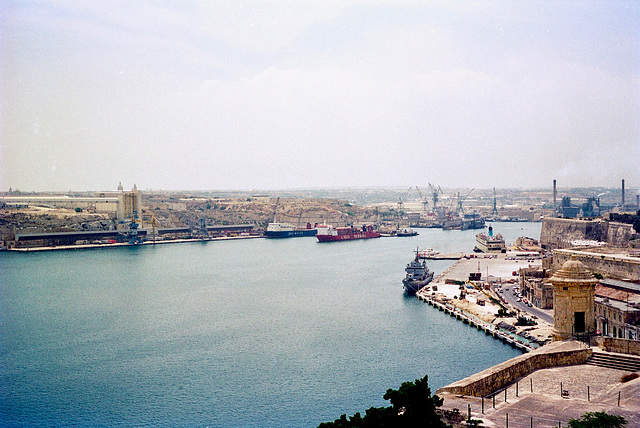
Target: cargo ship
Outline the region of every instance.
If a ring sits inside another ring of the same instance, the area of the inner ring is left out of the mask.
[[[416,248],[416,257],[405,267],[406,276],[402,281],[405,292],[409,295],[413,295],[418,291],[429,284],[433,280],[434,274],[427,266],[425,261],[420,262],[420,253]]]
[[[483,252],[487,253],[492,252],[499,252],[506,253],[506,248],[505,241],[501,234],[493,235],[493,230],[492,226],[489,226],[488,235],[483,233],[476,235],[476,245],[473,251],[479,252]]]
[[[336,227],[329,225],[317,225],[317,232],[316,236],[319,242],[329,242],[350,240],[378,238],[382,235],[379,231],[375,230],[373,226],[362,226],[361,228],[349,227]]]
[[[309,222],[305,228],[297,228],[289,224],[285,223],[269,223],[267,228],[264,233],[264,236],[268,238],[289,238],[293,237],[314,236],[316,235],[317,229],[313,227]]]

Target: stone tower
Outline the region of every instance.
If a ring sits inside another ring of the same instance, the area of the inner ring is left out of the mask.
[[[579,261],[573,259],[564,263],[562,267],[549,280],[553,285],[554,319],[553,340],[565,340],[578,333],[590,332],[595,330],[595,307],[594,303],[595,287],[599,282],[587,268]]]

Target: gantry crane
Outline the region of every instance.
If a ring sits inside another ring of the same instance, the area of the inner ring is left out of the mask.
[[[437,188],[430,183],[429,184],[429,188],[432,195],[433,205],[432,210],[435,214],[436,211],[438,199],[438,195],[443,193],[443,192],[439,185]]]
[[[416,189],[420,197],[422,203],[423,209],[423,214],[426,214],[427,210],[428,201],[427,199],[422,193],[418,187],[417,185],[416,188]]]
[[[458,195],[458,211],[462,214],[464,214],[463,203],[470,195],[473,191],[476,188],[472,188],[465,197],[461,199],[460,196],[459,192]]]

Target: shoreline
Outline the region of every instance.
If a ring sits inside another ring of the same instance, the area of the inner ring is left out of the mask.
[[[146,241],[132,244],[130,243],[111,243],[89,244],[67,245],[44,247],[11,248],[2,251],[23,252],[38,252],[47,251],[70,250],[95,249],[103,248],[124,247],[130,247],[150,245],[172,244],[200,242],[219,241],[262,238],[262,236],[252,235],[247,236],[218,237],[214,238],[189,238],[155,241]]]
[[[534,267],[541,264],[540,260],[525,264],[520,260],[508,260],[505,254],[474,258],[463,258],[455,262],[433,280],[429,285],[416,293],[416,297],[462,321],[521,349],[529,351],[550,341],[552,325],[540,319],[536,319],[537,324],[533,326],[515,326],[520,310],[505,302],[495,290],[495,284],[518,286],[518,278],[511,274],[523,267]],[[502,307],[491,300],[502,301],[504,306],[516,313],[516,317],[498,317],[498,310]],[[476,287],[469,280],[469,273],[482,273],[481,281],[475,281]],[[464,298],[459,297],[464,291]]]

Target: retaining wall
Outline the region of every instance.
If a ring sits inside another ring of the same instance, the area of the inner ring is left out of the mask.
[[[570,247],[570,242],[578,240],[590,240],[604,242],[617,246],[626,246],[634,233],[632,225],[601,220],[585,220],[554,218],[545,218],[542,223],[540,239],[541,245],[546,248],[566,248]]]
[[[529,353],[514,358],[437,390],[435,394],[448,393],[457,395],[474,396],[478,397],[487,396],[502,389],[512,383],[538,369],[579,364],[583,363],[589,358],[593,351],[581,342],[572,341],[554,342],[539,348]]]
[[[593,343],[604,351],[623,354],[638,355],[640,356],[640,341],[627,339],[598,336],[592,339]]]

